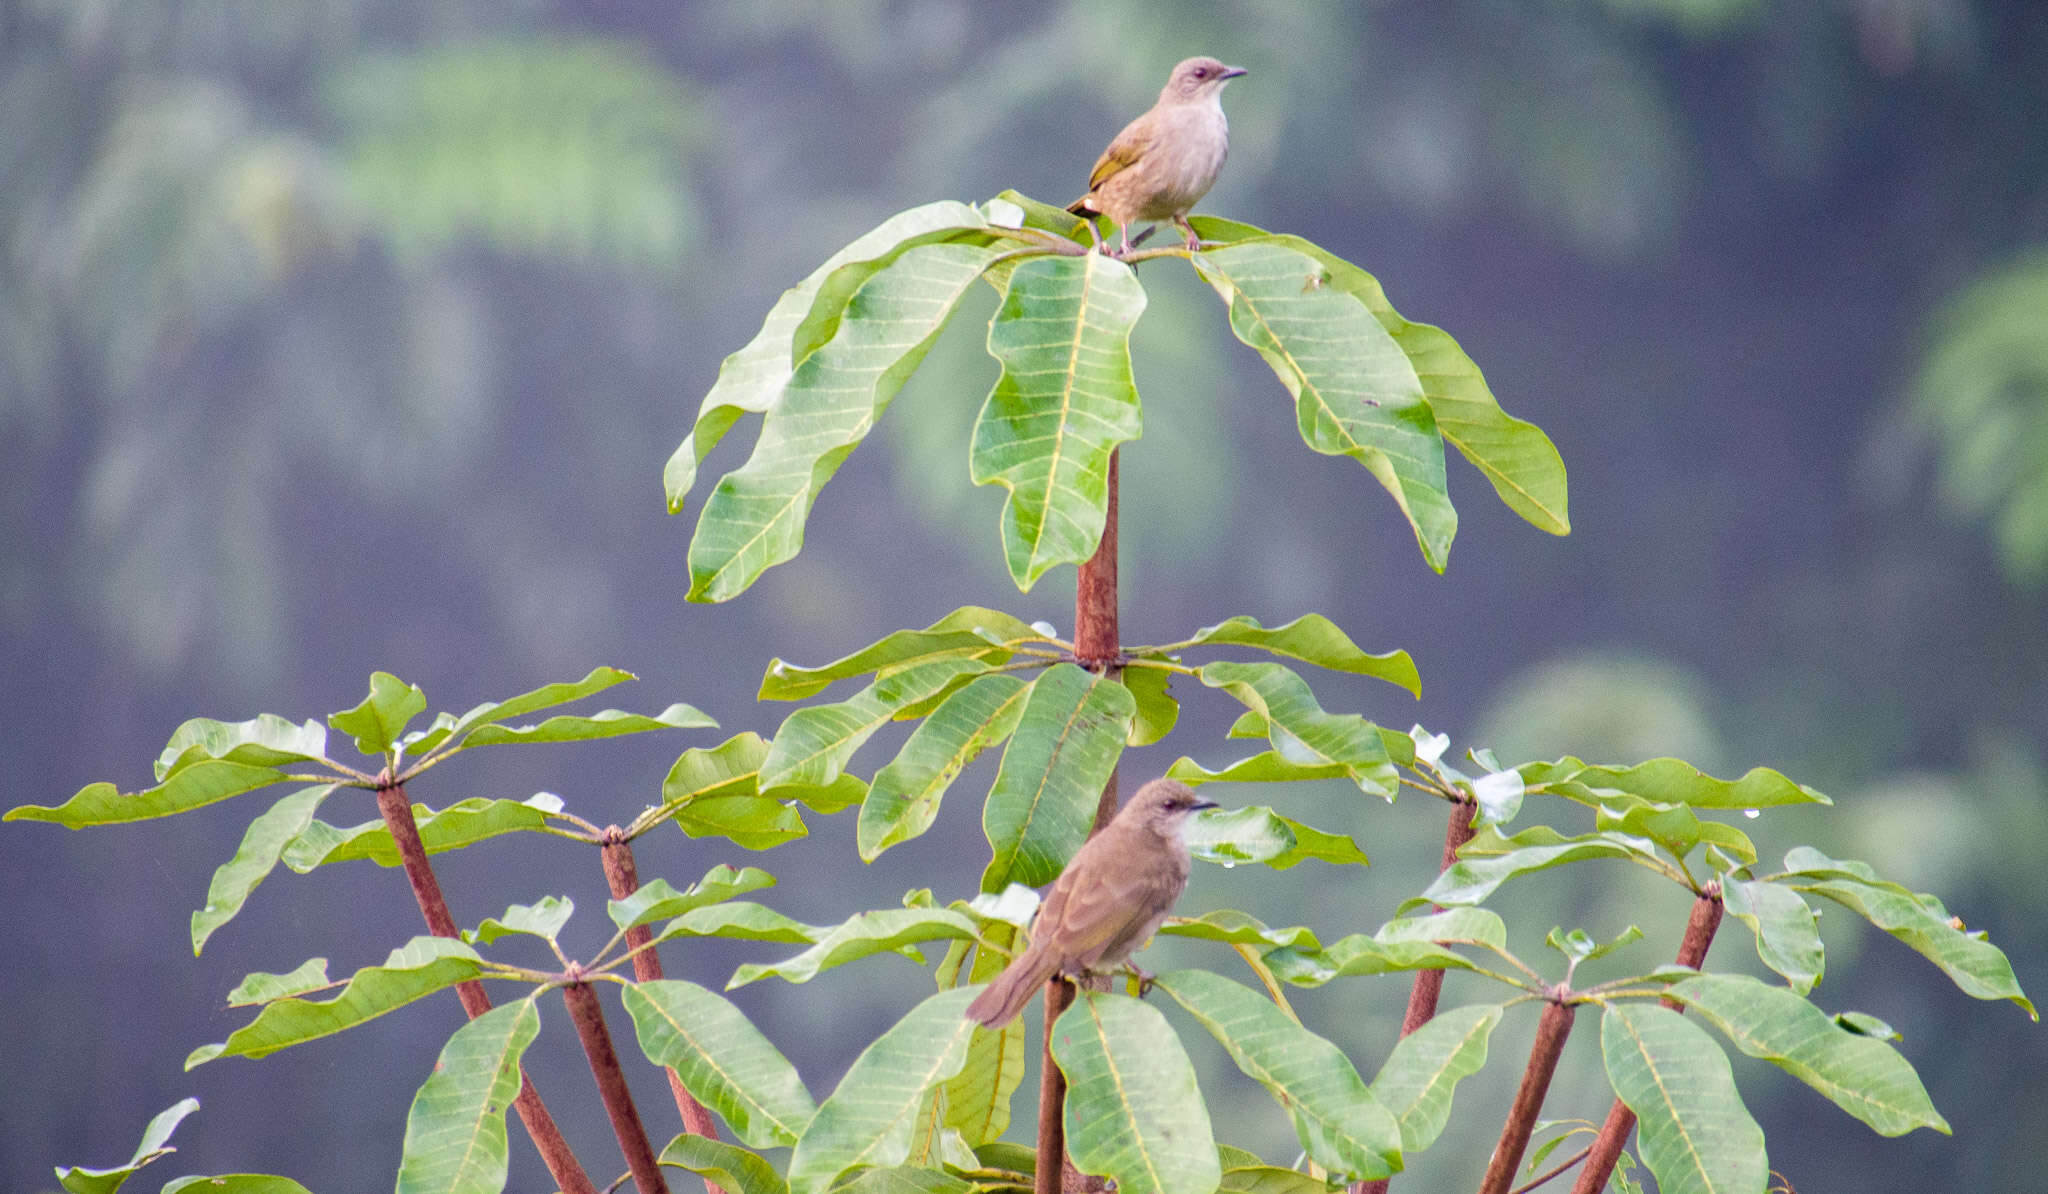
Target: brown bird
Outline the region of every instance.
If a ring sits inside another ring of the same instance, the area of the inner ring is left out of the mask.
[[[1207,57],[1193,57],[1176,65],[1153,107],[1124,128],[1111,142],[1090,173],[1089,192],[1066,209],[1075,215],[1105,214],[1120,226],[1123,254],[1131,250],[1130,227],[1137,223],[1170,219],[1184,232],[1190,252],[1200,246],[1186,215],[1214,184],[1228,153],[1228,125],[1219,100],[1225,83],[1248,72]],[[1091,219],[1090,234],[1102,245]]]
[[[967,1008],[965,1017],[992,1029],[1006,1024],[1020,1013],[1035,991],[1055,974],[1076,975],[1114,969],[1151,938],[1184,889],[1191,865],[1182,830],[1191,813],[1219,806],[1199,797],[1185,784],[1162,777],[1141,787],[1103,830],[1083,845],[1053,884],[1032,925],[1030,945]]]

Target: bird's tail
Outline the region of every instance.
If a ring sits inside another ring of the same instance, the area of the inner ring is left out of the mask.
[[[1037,989],[1053,976],[1058,966],[1057,959],[1048,952],[1032,948],[1013,961],[966,1009],[965,1017],[991,1029],[1002,1027],[1019,1015]]]

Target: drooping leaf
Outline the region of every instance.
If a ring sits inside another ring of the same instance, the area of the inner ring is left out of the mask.
[[[845,1171],[862,1167],[893,1167],[907,1160],[918,1111],[931,1088],[956,1074],[964,1063],[975,1024],[963,1014],[978,988],[965,987],[940,992],[923,1001],[863,1051],[805,1128],[790,1159],[788,1173],[791,1194],[821,1194]]]
[[[955,1130],[969,1146],[977,1148],[1000,1139],[1010,1124],[1012,1097],[1022,1078],[1025,1066],[1025,1019],[1020,1015],[998,1030],[980,1029],[973,1034],[966,1059],[959,1073],[942,1084],[938,1093],[944,1101],[942,1126]],[[994,948],[975,947],[972,966],[965,978],[970,985],[989,982],[1007,965],[1008,957]],[[996,947],[1017,947],[1023,932],[1012,924],[994,923],[983,929],[984,938]]]
[[[1377,655],[1365,652],[1326,616],[1310,613],[1278,627],[1266,628],[1254,617],[1241,615],[1199,630],[1185,645],[1234,645],[1250,647],[1315,664],[1332,670],[1380,678],[1420,696],[1420,679],[1410,655],[1400,650]]]
[[[1079,1170],[1115,1180],[1119,1194],[1209,1194],[1220,1185],[1221,1171],[1207,1111],[1190,1061],[1161,1013],[1142,1002],[1123,996],[1083,990],[1057,1023],[1049,1041],[1053,1057],[1068,1081],[1064,1119],[1067,1149]]]
[[[885,670],[898,672],[909,665],[940,657],[964,656],[994,665],[1009,661],[1020,647],[1038,645],[1057,650],[1056,644],[1042,631],[1003,611],[964,605],[924,629],[895,631],[865,648],[816,668],[798,667],[778,658],[770,661],[757,696],[762,700],[790,700],[806,698],[824,690],[838,680]]]
[[[351,709],[331,714],[327,720],[329,727],[351,736],[360,752],[369,756],[381,755],[398,743],[408,723],[426,708],[426,696],[417,686],[407,684],[395,676],[381,671],[372,673],[369,693],[363,701]]]
[[[1055,564],[1083,562],[1094,554],[1105,523],[1109,459],[1119,444],[1139,437],[1142,419],[1129,356],[1129,336],[1145,305],[1145,292],[1130,266],[1101,254],[1035,256],[1014,266],[1003,281],[1001,303],[991,322],[987,346],[1004,368],[976,421],[970,448],[970,474],[976,485],[999,484],[1009,491],[1000,524],[1004,555],[1014,582],[1025,591]]]
[[[1122,671],[1121,680],[1132,695],[1134,703],[1134,721],[1127,745],[1134,746],[1150,745],[1164,738],[1177,724],[1179,709],[1178,702],[1170,695],[1169,688],[1174,673],[1163,667],[1127,666]]]
[[[617,927],[624,930],[657,920],[679,916],[694,909],[726,901],[750,892],[774,886],[777,880],[765,871],[749,866],[736,870],[725,864],[717,864],[685,892],[678,892],[666,880],[658,878],[643,884],[625,899],[608,901],[607,913]]]
[[[407,734],[399,741],[410,755],[423,756],[450,739],[460,739],[478,726],[494,723],[585,698],[620,683],[638,678],[632,673],[609,667],[597,667],[579,681],[549,684],[503,701],[481,703],[459,717],[445,712],[437,714],[428,729]]]
[[[175,1150],[166,1143],[181,1121],[200,1106],[198,1099],[187,1097],[151,1118],[130,1160],[124,1165],[102,1169],[79,1167],[57,1167],[56,1176],[68,1194],[112,1194],[138,1170]]]
[[[983,825],[994,854],[982,877],[981,891],[996,892],[1013,882],[1036,888],[1052,881],[1086,838],[1102,793],[1128,737],[1135,706],[1128,689],[1116,681],[1069,664],[1058,664],[1034,678],[984,808]]]
[[[947,939],[974,939],[977,930],[973,921],[957,910],[937,908],[900,908],[862,912],[827,930],[811,948],[777,963],[744,963],[735,971],[728,990],[768,977],[779,977],[794,983],[806,982],[822,971],[878,952],[902,952],[919,942]]]
[[[886,849],[924,833],[936,816],[940,800],[955,778],[983,750],[1009,736],[1023,713],[1028,692],[1027,682],[1014,674],[980,675],[945,698],[914,730],[894,760],[878,771],[862,805],[857,828],[857,844],[863,860],[871,861]]]
[[[940,1169],[905,1165],[883,1168],[868,1168],[831,1187],[831,1194],[976,1194],[977,1186],[973,1182]]]
[[[313,1194],[307,1188],[292,1179],[277,1175],[259,1174],[228,1174],[204,1176],[198,1175],[177,1178],[163,1187],[160,1194]]]
[[[1885,1041],[1846,1030],[1799,994],[1742,975],[1704,974],[1675,983],[1667,993],[1698,1011],[1747,1055],[1768,1060],[1804,1082],[1882,1135],[1897,1136],[1923,1126],[1948,1134],[1949,1124],[1937,1113],[1911,1064]]]
[[[1391,335],[1357,297],[1329,284],[1330,270],[1316,258],[1287,245],[1266,241],[1240,243],[1194,255],[1195,268],[1229,306],[1232,331],[1259,352],[1295,399],[1298,426],[1305,444],[1320,453],[1352,457],[1365,467],[1393,497],[1412,526],[1427,563],[1440,573],[1458,522],[1448,498],[1442,439],[1415,368]]]
[[[715,1139],[686,1132],[670,1141],[658,1157],[659,1164],[686,1169],[703,1177],[729,1194],[787,1194],[788,1185],[767,1160],[741,1147]]]
[[[224,1043],[201,1046],[187,1057],[186,1069],[222,1056],[262,1057],[288,1047],[343,1031],[418,999],[479,975],[483,965],[471,947],[457,940],[421,935],[393,952],[383,965],[357,970],[340,994],[329,1000],[280,999],[265,1006],[253,1021],[232,1033]]]
[[[424,805],[412,805],[412,815],[426,852],[432,854],[463,848],[503,834],[541,830],[562,807],[560,798],[546,792],[521,801],[475,797],[437,811]],[[380,819],[342,828],[315,819],[284,847],[282,858],[285,864],[301,874],[332,863],[368,860],[385,867],[401,866],[402,859],[386,824]]]
[[[1518,769],[1528,786],[1595,805],[1603,792],[1622,792],[1661,804],[1686,804],[1696,808],[1738,810],[1784,807],[1810,803],[1831,804],[1829,797],[1765,767],[1754,768],[1736,780],[1719,780],[1678,759],[1662,758],[1627,767],[1591,765],[1569,756],[1556,761],[1525,764]]]
[[[1320,830],[1279,815],[1263,805],[1201,813],[1186,826],[1185,835],[1192,858],[1233,867],[1239,863],[1261,863],[1280,871],[1312,858],[1335,864],[1366,864],[1369,860],[1350,837]]]
[[[1656,861],[1655,845],[1647,840],[1616,833],[1596,833],[1567,838],[1544,826],[1535,826],[1511,837],[1494,837],[1500,851],[1474,855],[1469,852],[1443,871],[1415,902],[1448,905],[1480,904],[1502,883],[1520,875],[1584,859],[1611,858]]]
[[[810,944],[820,939],[827,929],[805,924],[753,901],[731,900],[690,910],[663,925],[653,937],[655,943],[682,937],[705,936],[786,944]]]
[[[263,767],[279,767],[324,758],[326,730],[320,723],[309,720],[299,725],[266,713],[248,721],[229,723],[203,718],[190,719],[177,729],[155,763],[155,775],[159,784],[187,766],[212,758]]]
[[[1329,1194],[1330,1187],[1325,1181],[1295,1170],[1261,1164],[1224,1168],[1218,1194]]]
[[[1506,927],[1499,915],[1487,909],[1474,907],[1457,907],[1419,916],[1406,916],[1386,922],[1373,934],[1373,939],[1382,943],[1417,942],[1475,942],[1503,949],[1507,941]]]
[[[521,1085],[520,1058],[539,1032],[539,1014],[535,999],[527,998],[491,1010],[459,1027],[445,1044],[430,1076],[419,1088],[408,1115],[397,1188],[399,1194],[496,1194],[504,1188],[508,1166],[505,1114]]]
[[[1285,948],[1268,952],[1263,961],[1275,976],[1296,986],[1315,987],[1339,977],[1367,976],[1427,969],[1472,969],[1472,963],[1448,948],[1426,941],[1382,941],[1360,934],[1351,934],[1321,949]]]
[[[327,973],[327,959],[316,956],[292,971],[281,974],[258,972],[245,975],[243,981],[230,991],[226,999],[228,1006],[237,1007],[270,1002],[331,986]]]
[[[191,936],[195,957],[201,952],[208,937],[237,914],[258,885],[271,873],[286,847],[312,823],[319,804],[336,790],[336,785],[305,788],[284,797],[249,824],[233,858],[216,869],[210,882],[205,905],[191,916]]]
[[[467,734],[463,744],[470,747],[511,743],[551,743],[592,740],[676,728],[716,728],[716,721],[688,704],[676,703],[656,714],[644,716],[610,708],[588,716],[559,715],[531,725],[512,726],[495,721],[478,726]]]
[[[817,1108],[793,1066],[738,1008],[723,997],[696,984],[677,980],[661,980],[626,985],[621,1002],[634,1021],[642,1051],[655,1063],[671,1069],[694,1097],[718,1113],[742,1141],[757,1148],[793,1145]]]
[[[1372,1091],[1395,1118],[1399,1126],[1401,1147],[1407,1154],[1425,1150],[1438,1138],[1448,1121],[1456,1083],[1478,1072],[1485,1065],[1489,1037],[1504,1013],[1499,1005],[1474,1005],[1441,1010],[1429,1021],[1400,1039],[1371,1085]]]
[[[567,897],[548,896],[532,904],[513,904],[501,916],[486,918],[476,929],[464,931],[463,937],[472,944],[487,945],[509,935],[531,935],[550,941],[556,940],[560,931],[574,911],[573,901]]]
[[[1289,763],[1314,767],[1335,765],[1363,791],[1391,799],[1399,779],[1375,726],[1360,716],[1326,713],[1303,678],[1277,662],[1215,662],[1204,665],[1198,674],[1206,686],[1223,689],[1265,720],[1267,737],[1279,757]]]
[[[1279,751],[1269,750],[1233,762],[1213,772],[1186,756],[1177,760],[1167,768],[1166,776],[1196,786],[1206,783],[1292,782],[1304,780],[1348,778],[1350,773],[1346,765],[1335,763],[1301,763],[1286,758]],[[1260,731],[1256,736],[1264,736],[1265,722],[1259,717]],[[1258,715],[1246,714],[1250,719]]]
[[[1331,1172],[1359,1180],[1386,1177],[1401,1168],[1402,1133],[1393,1113],[1372,1093],[1337,1046],[1302,1027],[1266,997],[1209,971],[1183,970],[1160,976],[1155,984],[1187,1009],[1224,1047],[1240,1070],[1261,1083],[1290,1115],[1301,1144],[1311,1160]]]
[[[835,253],[797,285],[784,292],[771,309],[758,333],[747,345],[724,359],[716,382],[704,398],[692,431],[669,460],[663,479],[670,513],[679,513],[703,460],[743,414],[765,412],[776,404],[795,371],[793,340],[798,327],[809,315],[823,283],[848,262],[876,260],[904,241],[938,229],[979,223],[980,217],[971,206],[955,201],[939,201],[898,213]]]
[[[1726,1057],[1704,1030],[1672,1010],[1656,1004],[1609,1003],[1602,1018],[1601,1042],[1605,1068],[1617,1095],[1638,1116],[1640,1155],[1655,1176],[1660,1194],[1752,1194],[1764,1189],[1768,1173],[1764,1135],[1746,1109],[1735,1086]]]
[[[179,814],[286,780],[287,776],[275,768],[209,758],[182,767],[161,784],[133,793],[121,793],[113,783],[99,782],[86,785],[60,806],[23,805],[10,809],[0,820],[26,820],[50,822],[74,829],[129,822]]]
[[[1169,917],[1159,930],[1159,934],[1238,944],[1256,944],[1270,947],[1319,948],[1320,944],[1312,930],[1302,926],[1274,929],[1246,913],[1233,909],[1218,909],[1195,918]]]
[[[880,676],[854,696],[842,702],[810,706],[793,712],[784,722],[760,767],[760,785],[765,790],[787,785],[824,785],[835,781],[854,752],[880,728],[912,706],[937,696],[949,687],[987,669],[989,665],[965,656],[943,656],[920,661]]]
[[[999,252],[988,245],[951,243],[914,246],[867,279],[849,299],[835,337],[800,362],[768,409],[750,460],[721,479],[705,504],[689,552],[692,601],[723,601],[745,590],[766,568],[791,558],[801,546],[804,523],[819,492],[870,429],[919,362],[966,289]]]
[[[1786,979],[1793,990],[1802,996],[1812,991],[1824,972],[1825,951],[1817,930],[1814,911],[1796,891],[1775,883],[1724,878],[1723,883],[1723,904],[1726,912],[1750,928],[1756,938],[1759,959]]]

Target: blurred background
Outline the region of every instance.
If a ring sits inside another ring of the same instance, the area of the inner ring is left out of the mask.
[[[1546,428],[1571,469],[1573,534],[1558,540],[1522,524],[1462,462],[1451,467],[1463,532],[1441,577],[1365,472],[1301,447],[1285,393],[1177,262],[1145,267],[1151,304],[1134,346],[1146,435],[1124,451],[1125,639],[1162,642],[1232,615],[1330,614],[1368,649],[1413,652],[1426,696],[1316,677],[1326,705],[1524,758],[1681,756],[1723,775],[1773,765],[1838,802],[1747,823],[1768,860],[1808,842],[1929,891],[2007,950],[2030,993],[2042,997],[2048,771],[2048,8],[2034,0],[1506,0],[981,4],[965,1],[5,0],[0,3],[0,604],[3,803],[55,804],[96,779],[141,788],[160,745],[187,716],[316,718],[359,701],[371,669],[391,669],[455,712],[609,663],[644,677],[598,702],[647,712],[688,700],[737,730],[773,731],[788,710],[752,700],[770,657],[815,664],[972,602],[1072,627],[1069,569],[1018,595],[998,558],[999,493],[968,484],[966,433],[996,371],[981,345],[992,296],[975,298],[815,510],[804,553],[725,607],[685,606],[688,516],[664,513],[659,474],[717,371],[787,285],[890,212],[940,197],[1072,199],[1104,142],[1195,52],[1250,68],[1228,92],[1232,161],[1202,210],[1306,236],[1375,272],[1404,316],[1445,326],[1482,366],[1505,408]],[[203,1101],[146,1187],[178,1173],[283,1172],[320,1191],[380,1188],[394,1175],[407,1104],[460,1011],[445,997],[280,1056],[180,1071],[183,1055],[243,1022],[221,1002],[240,975],[326,955],[345,974],[419,930],[400,874],[366,865],[275,877],[195,962],[186,923],[262,796],[172,820],[77,834],[28,823],[0,830],[8,960],[0,986],[0,1189],[53,1189],[50,1166],[118,1164],[152,1114],[190,1093]],[[1830,911],[1821,1004],[1890,1020],[1957,1135],[1881,1140],[1769,1065],[1736,1057],[1736,1079],[1796,1190],[2003,1188],[2048,1128],[2044,1036],[2013,1006],[1973,1003],[1909,950]],[[1218,790],[1358,837],[1372,869],[1201,870],[1182,910],[1235,906],[1332,935],[1375,927],[1435,869],[1442,809],[1310,788]],[[932,835],[861,866],[849,813],[766,855],[666,832],[642,846],[640,873],[684,884],[721,861],[782,875],[769,903],[821,923],[929,886],[944,900],[972,893],[983,848],[972,803],[988,766],[964,777]],[[465,757],[411,792],[425,804],[550,790],[600,824],[650,803],[674,754],[723,735],[693,734]],[[856,1052],[926,989],[909,963],[882,957],[792,988],[773,979],[734,993],[823,1097]],[[1585,866],[1514,892],[1529,957],[1549,924],[1650,937],[1581,977],[1631,973],[1670,958],[1685,896]],[[501,840],[444,858],[444,881],[464,923],[555,891],[580,898],[570,949],[603,942],[599,868],[559,842]],[[1461,1090],[1452,1132],[1396,1186],[1420,1194],[1475,1185],[1534,1026],[1525,1007],[1495,1036],[1493,1064]],[[529,1069],[600,1182],[621,1168],[564,1018],[549,1001]],[[1408,984],[1382,978],[1301,995],[1303,1011],[1372,1074],[1392,1040]],[[1296,1150],[1284,1115],[1181,1020],[1224,1138],[1287,1164]],[[1175,737],[1127,757],[1126,776],[1236,757],[1225,698],[1195,690]],[[1598,1120],[1608,1102],[1588,1017],[1545,1115]],[[782,949],[671,948],[669,973],[720,987],[736,962]],[[544,1189],[545,1172],[515,1126],[512,1189]],[[1731,920],[1710,960],[1755,969],[1753,941]],[[654,1133],[675,1131],[662,1083],[637,1075]],[[1151,968],[1224,959],[1175,941],[1147,955]],[[344,824],[375,816],[366,796],[326,806]],[[716,473],[745,458],[744,428],[706,466]],[[1448,1000],[1497,998],[1454,979]]]

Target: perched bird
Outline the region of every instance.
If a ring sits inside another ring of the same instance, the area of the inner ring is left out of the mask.
[[[1105,214],[1120,226],[1123,253],[1129,253],[1132,224],[1170,219],[1184,232],[1190,252],[1200,246],[1186,215],[1213,185],[1226,159],[1229,127],[1219,100],[1226,82],[1248,72],[1207,57],[1193,57],[1176,65],[1153,107],[1124,128],[1111,142],[1090,173],[1089,192],[1066,209],[1075,215]]]
[[[1055,974],[1075,975],[1114,969],[1147,942],[1171,910],[1186,884],[1191,864],[1182,831],[1189,816],[1198,810],[1219,807],[1176,780],[1157,779],[1141,787],[1102,831],[1085,843],[1053,884],[1032,925],[1030,945],[967,1008],[965,1016],[991,1029],[1006,1024],[1020,1013],[1034,992]]]

